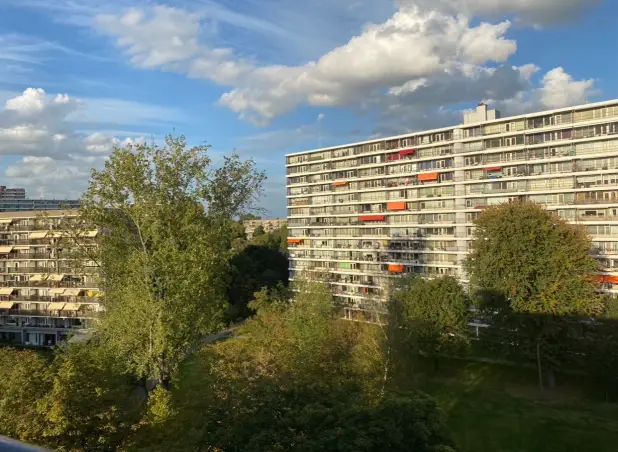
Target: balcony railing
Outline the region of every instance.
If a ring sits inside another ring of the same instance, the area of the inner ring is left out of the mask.
[[[0,316],[23,317],[41,317],[64,318],[81,318],[90,319],[95,317],[96,313],[89,311],[60,311],[38,310],[13,309],[7,310],[0,309]]]
[[[90,283],[82,282],[60,281],[62,282],[50,281],[39,282],[19,281],[0,281],[0,287],[35,288],[45,288],[49,287],[54,288],[88,288],[97,289],[98,284],[94,282]]]

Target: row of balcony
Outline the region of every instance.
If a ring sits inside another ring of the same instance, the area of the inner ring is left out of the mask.
[[[77,269],[74,267],[50,267],[28,266],[13,267],[0,265],[0,274],[15,274],[42,273],[47,274],[47,273],[72,274],[85,275],[83,274],[94,275],[99,273],[98,267],[87,267],[83,269]]]
[[[536,122],[522,124],[518,127],[509,128],[510,124],[503,124],[504,128],[498,127],[494,124],[485,126],[492,133],[485,133],[484,128],[472,129],[463,129],[459,135],[453,134],[456,129],[443,132],[412,136],[407,138],[386,140],[379,142],[325,151],[318,151],[314,153],[291,156],[287,157],[287,165],[298,165],[309,162],[317,162],[329,159],[342,158],[385,151],[450,142],[454,139],[463,140],[512,132],[514,134],[507,138],[515,138],[522,135],[526,137],[525,144],[536,144],[551,141],[544,139],[552,136],[548,134],[530,134],[525,132],[529,130],[537,131],[544,128],[559,128],[558,133],[561,138],[568,139],[593,137],[600,130],[616,133],[616,124],[611,122],[582,127],[564,127],[578,122],[591,121],[593,117],[582,121],[563,121],[538,127]],[[609,115],[593,119],[600,121],[606,120],[617,115]]]
[[[57,288],[72,288],[97,289],[97,283],[91,282],[65,281],[43,281],[39,282],[23,281],[0,281],[0,287],[27,288],[44,288],[48,287]]]
[[[0,329],[6,329],[13,330],[17,328],[30,328],[56,330],[63,330],[67,331],[74,330],[83,330],[87,328],[86,324],[82,323],[82,319],[78,318],[59,318],[51,319],[46,316],[41,316],[42,318],[38,319],[35,317],[8,317],[4,322],[0,321]],[[49,324],[49,320],[53,320],[53,324]]]
[[[77,318],[90,319],[96,317],[96,312],[79,310],[77,311],[65,311],[63,310],[59,311],[15,309],[0,309],[0,317],[38,317],[61,318]]]
[[[70,303],[91,304],[101,304],[101,299],[97,297],[79,296],[67,296],[59,295],[55,296],[31,295],[23,295],[17,294],[15,295],[0,295],[0,301],[10,301],[18,303],[25,303],[32,302],[37,303],[60,302]]]
[[[478,174],[473,171],[466,171],[463,177],[455,177],[453,172],[433,173],[421,173],[411,172],[404,177],[400,176],[388,178],[357,182],[342,181],[337,184],[336,189],[330,184],[303,187],[300,194],[288,188],[291,205],[307,205],[305,198],[341,196],[351,192],[358,192],[368,190],[378,190],[382,188],[401,188],[414,187],[422,191],[430,191],[439,187],[453,190],[458,183],[466,183],[463,190],[459,190],[461,196],[467,194],[466,190],[472,190],[478,185],[478,181],[487,181],[491,183],[500,182],[505,179],[517,184],[523,190],[534,191],[540,189],[551,189],[552,185],[565,183],[572,188],[588,188],[598,185],[604,185],[616,180],[617,174],[609,174],[595,175],[595,181],[590,180],[591,176],[584,173],[614,170],[618,170],[618,155],[614,162],[596,164],[592,166],[584,166],[577,162],[568,162],[568,167],[550,168],[550,170],[533,168],[538,165],[521,165],[504,168],[500,166],[485,168],[481,170],[477,170]],[[521,180],[525,178],[538,176],[555,176],[551,179]],[[373,177],[380,177],[385,175],[377,173]],[[536,187],[545,182],[544,186]]]

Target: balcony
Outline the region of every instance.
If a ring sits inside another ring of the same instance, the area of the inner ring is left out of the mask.
[[[22,281],[0,281],[0,287],[32,288],[46,288],[50,287],[55,288],[86,288],[97,289],[98,284],[93,282],[91,283],[79,282],[63,281],[59,282],[53,281],[36,282]]]
[[[19,309],[1,310],[0,308],[0,316],[21,317],[40,317],[63,318],[76,318],[91,319],[96,317],[96,313],[92,312],[76,311],[59,311],[37,310],[25,310]]]

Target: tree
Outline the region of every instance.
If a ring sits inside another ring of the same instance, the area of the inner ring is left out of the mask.
[[[468,331],[468,325],[470,316],[469,301],[463,289],[457,280],[451,277],[446,277],[427,280],[418,277],[402,280],[400,290],[395,292],[389,307],[391,315],[392,328],[399,330],[398,339],[403,347],[405,355],[409,356],[417,353],[432,358],[436,367],[439,355],[455,355],[463,352],[469,346]]]
[[[102,348],[90,343],[78,343],[65,346],[56,352],[56,356],[52,365],[47,371],[52,385],[37,405],[40,415],[44,420],[44,429],[45,444],[58,450],[114,451],[122,444],[141,414],[143,396],[136,389],[135,381],[124,373],[124,366]]]
[[[198,344],[203,335],[214,332],[223,325],[228,282],[228,261],[232,247],[230,230],[233,218],[245,213],[260,192],[264,174],[256,171],[252,161],[241,162],[236,155],[225,159],[221,167],[212,170],[206,145],[187,149],[185,139],[168,136],[164,148],[154,144],[115,149],[102,171],[93,170],[89,186],[81,200],[81,216],[84,223],[97,225],[104,231],[90,259],[98,263],[104,278],[104,312],[97,324],[97,337],[125,360],[128,369],[141,379],[159,382],[168,388],[172,376],[187,352]]]
[[[259,216],[257,216],[251,213],[246,213],[239,216],[239,220],[241,223],[245,221],[254,220],[259,220],[262,218]]]
[[[266,234],[264,227],[261,225],[260,225],[256,227],[253,232],[253,237],[257,238],[258,237],[265,236]]]
[[[553,372],[565,358],[565,338],[581,333],[581,319],[599,314],[602,309],[602,302],[596,292],[597,285],[593,279],[599,266],[589,253],[591,243],[584,228],[571,224],[531,202],[514,202],[491,207],[485,210],[477,220],[471,250],[464,266],[470,275],[471,287],[493,330],[497,332],[496,342],[504,346],[516,357],[535,360],[541,377],[543,367],[548,372],[549,385],[553,385]]]
[[[41,443],[43,436],[43,427],[45,423],[39,409],[40,401],[51,387],[51,382],[47,371],[51,357],[37,351],[8,348],[0,348],[0,434],[30,443]]]
[[[207,346],[182,370],[192,377],[190,382],[181,378],[169,395],[158,394],[146,422],[141,428],[130,450],[192,451],[197,450],[252,451],[290,450],[295,451],[346,450],[353,451],[409,450],[450,452],[451,439],[435,402],[424,394],[382,392],[369,389],[382,386],[382,374],[367,359],[364,336],[375,332],[375,326],[340,320],[334,313],[331,291],[319,283],[297,282],[293,294],[282,288],[261,290],[250,305],[258,313],[236,332],[236,338]],[[181,428],[183,435],[175,434]]]

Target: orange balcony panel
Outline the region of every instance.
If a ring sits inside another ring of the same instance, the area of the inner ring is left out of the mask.
[[[302,239],[288,238],[287,241],[288,244],[298,244],[302,243]]]
[[[418,177],[418,181],[434,181],[438,179],[439,175],[439,173],[437,172],[434,172],[432,173],[419,174]]]
[[[366,215],[362,216],[359,216],[359,221],[384,221],[385,217],[385,215]]]
[[[402,211],[406,209],[406,203],[404,202],[391,202],[387,203],[387,210],[390,211]]]
[[[340,181],[336,182],[333,182],[331,185],[334,187],[344,186],[348,184],[348,182],[346,181]]]
[[[618,276],[610,275],[597,275],[595,278],[598,282],[612,284],[618,284]]]
[[[485,171],[501,171],[502,169],[502,167],[500,166],[492,166],[494,167],[489,167],[485,168]]]
[[[396,273],[403,273],[404,271],[404,265],[400,264],[389,264],[388,269],[389,272]]]

